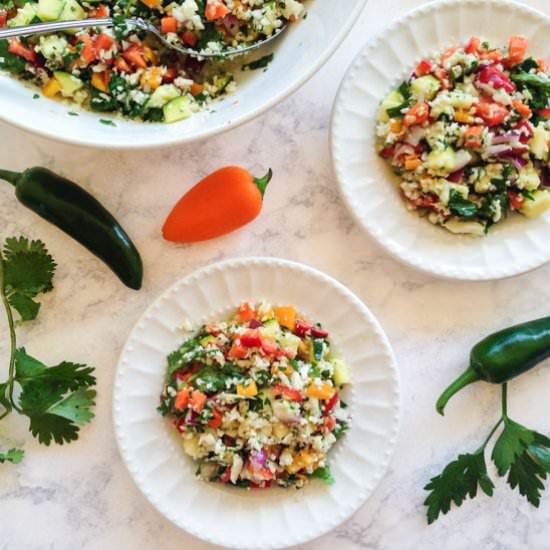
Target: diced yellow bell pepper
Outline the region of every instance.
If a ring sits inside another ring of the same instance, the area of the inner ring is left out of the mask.
[[[474,117],[470,114],[467,112],[459,110],[458,110],[454,112],[454,117],[457,122],[469,124],[473,124],[474,122]]]
[[[294,331],[296,320],[296,309],[292,306],[286,306],[284,307],[278,307],[274,308],[274,313],[276,318],[280,325],[292,331]]]
[[[46,97],[51,98],[55,97],[61,90],[61,86],[59,82],[55,78],[51,78],[42,88],[42,92]]]
[[[157,56],[150,46],[146,45],[148,44],[144,44],[143,47],[143,56],[146,61],[152,63],[152,64],[156,64],[158,60]]]
[[[140,78],[140,84],[142,88],[147,88],[152,91],[156,90],[162,83],[162,69],[159,67],[151,67],[144,71]]]
[[[305,393],[309,397],[321,400],[328,400],[333,396],[335,392],[335,388],[327,382],[323,382],[319,384],[314,382],[307,388]]]
[[[256,383],[253,380],[246,385],[239,384],[237,386],[237,395],[244,397],[251,398],[257,395],[258,391]]]

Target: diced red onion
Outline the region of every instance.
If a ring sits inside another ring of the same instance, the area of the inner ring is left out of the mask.
[[[498,144],[489,146],[486,150],[484,155],[482,156],[496,156],[502,153],[509,152],[511,152],[512,148],[510,144],[506,144],[502,143],[504,144]]]
[[[262,326],[262,322],[256,319],[252,319],[249,323],[249,328],[254,329],[258,328]]]
[[[252,468],[256,470],[262,468],[265,464],[267,459],[267,455],[266,450],[262,449],[259,451],[253,452],[250,456],[250,463]]]
[[[392,160],[394,162],[395,162],[403,155],[414,154],[415,151],[413,147],[407,144],[402,143],[396,147],[394,153]]]
[[[456,183],[462,180],[463,179],[464,171],[464,167],[460,169],[455,171],[450,174],[446,179],[451,182]]]
[[[226,30],[233,36],[239,33],[240,26],[240,21],[236,16],[232,14],[227,14],[224,18],[222,22]]]

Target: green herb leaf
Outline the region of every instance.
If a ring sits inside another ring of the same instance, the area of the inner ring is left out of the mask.
[[[110,126],[116,127],[116,125],[113,120],[107,119],[99,119],[99,121],[100,123],[105,125]]]
[[[7,40],[0,40],[0,68],[14,74],[18,74],[24,72],[26,63],[24,59],[9,52],[9,44]]]
[[[322,480],[328,485],[332,485],[335,481],[333,477],[329,466],[328,465],[318,468],[308,475],[308,477]]]
[[[449,210],[455,215],[465,218],[471,218],[475,217],[478,212],[478,207],[475,203],[464,198],[461,194],[454,190],[452,190],[450,194],[450,198],[448,204]]]
[[[0,464],[6,462],[10,462],[13,464],[17,464],[21,462],[24,456],[24,451],[21,449],[12,448],[5,452],[0,452]]]
[[[448,513],[453,502],[459,507],[468,496],[473,499],[476,495],[479,486],[488,497],[493,495],[494,484],[488,476],[483,450],[474,453],[462,454],[443,469],[442,473],[432,478],[424,490],[431,491],[424,503],[428,507],[427,512],[428,524],[432,523],[442,514]]]
[[[527,446],[534,442],[535,437],[533,432],[509,419],[505,419],[504,429],[497,440],[493,449],[492,458],[496,466],[499,475],[503,476],[507,473],[518,457],[525,453]]]
[[[247,64],[243,65],[242,70],[256,70],[260,69],[265,68],[273,61],[274,57],[274,53],[271,53],[251,62]]]

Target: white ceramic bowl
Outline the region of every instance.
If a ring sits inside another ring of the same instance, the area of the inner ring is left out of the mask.
[[[257,56],[274,51],[276,56],[266,72],[254,71],[237,77],[239,84],[238,91],[213,105],[214,112],[203,112],[183,121],[172,124],[146,124],[113,118],[117,127],[101,124],[98,120],[112,117],[106,114],[78,111],[79,116],[68,116],[68,112],[78,110],[73,107],[42,97],[33,100],[34,90],[0,72],[0,118],[9,123],[54,139],[81,145],[112,149],[132,149],[157,147],[192,141],[211,136],[243,123],[264,112],[293,92],[310,78],[327,60],[344,38],[359,16],[367,0],[308,0],[308,17],[298,24],[293,25],[273,44]]]
[[[454,235],[407,210],[398,190],[399,180],[375,151],[375,126],[379,103],[386,94],[404,80],[421,58],[435,54],[452,45],[463,43],[471,36],[479,36],[497,46],[505,45],[512,34],[522,34],[529,38],[529,54],[550,60],[550,17],[516,2],[497,0],[451,0],[428,4],[405,15],[365,46],[355,59],[345,77],[334,105],[331,135],[334,165],[344,199],[357,220],[377,241],[397,258],[412,266],[442,277],[473,280],[495,279],[515,275],[537,267],[550,260],[550,211],[534,221],[515,215],[492,228],[484,238]]]
[[[364,304],[337,281],[307,266],[274,258],[251,258],[225,261],[199,270],[181,280],[157,299],[137,324],[124,347],[118,368],[114,392],[114,419],[119,447],[129,470],[141,490],[163,515],[188,532],[209,542],[241,550],[256,549],[268,550],[300,544],[319,536],[345,521],[364,503],[386,471],[396,441],[399,413],[398,375],[392,351],[380,326]],[[187,318],[198,328],[204,322],[225,318],[239,303],[263,299],[273,304],[293,304],[309,318],[321,321],[329,333],[335,352],[347,363],[351,371],[352,383],[344,393],[352,417],[349,430],[328,454],[335,482],[331,487],[317,481],[300,490],[274,488],[250,491],[206,483],[196,479],[193,461],[185,455],[173,428],[156,412],[166,370],[166,355],[180,345],[187,336],[176,328]]]

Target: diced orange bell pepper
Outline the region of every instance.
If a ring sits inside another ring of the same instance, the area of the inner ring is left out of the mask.
[[[526,37],[517,35],[511,37],[509,41],[508,50],[508,58],[511,64],[515,64],[520,63],[524,58],[528,45],[528,41]]]
[[[532,113],[531,110],[528,105],[517,99],[513,99],[512,101],[512,105],[516,111],[520,114],[522,118],[528,119],[530,118]]]
[[[97,89],[105,93],[109,93],[109,89],[108,85],[110,80],[110,71],[103,71],[101,72],[93,72],[91,79],[91,84]]]
[[[239,306],[238,310],[239,320],[243,322],[252,320],[256,314],[255,310],[249,302],[244,302]]]
[[[202,391],[194,390],[191,395],[190,403],[191,407],[194,412],[199,413],[203,410],[207,400],[207,396]]]
[[[174,17],[170,16],[166,16],[161,19],[161,26],[160,28],[161,32],[166,34],[169,33],[176,33],[177,31],[177,19]]]
[[[156,64],[158,60],[157,56],[150,46],[146,45],[148,44],[143,44],[142,48],[143,52],[143,56],[147,63]]]
[[[292,306],[286,306],[284,307],[277,307],[273,309],[276,318],[280,325],[288,329],[293,332],[295,327],[296,321],[296,309]]]
[[[309,385],[305,392],[308,397],[315,398],[321,400],[326,400],[331,398],[334,394],[336,390],[333,386],[326,382],[319,383],[321,384],[313,383]]]
[[[248,349],[245,347],[241,345],[234,343],[229,351],[228,356],[229,358],[238,359],[244,359],[248,353]]]
[[[422,163],[421,159],[417,157],[413,157],[411,158],[406,158],[404,164],[405,170],[410,171],[416,170]]]
[[[125,60],[133,66],[137,68],[145,69],[148,66],[143,55],[143,49],[136,44],[132,44],[122,54]]]
[[[141,2],[151,9],[156,9],[162,6],[162,0],[141,0]]]
[[[174,407],[178,410],[182,410],[188,406],[190,397],[190,391],[188,386],[184,388],[180,389],[176,395],[176,398],[174,403]]]
[[[547,63],[544,59],[540,58],[536,60],[538,61],[537,62],[539,70],[543,72],[546,72],[548,68],[548,64]]]
[[[481,147],[482,143],[481,136],[483,130],[483,126],[480,125],[476,126],[471,126],[466,129],[464,136],[464,145],[469,148],[477,148]]]
[[[193,97],[195,97],[201,93],[203,92],[204,87],[203,85],[196,82],[192,82],[194,83],[191,85],[190,91]]]

